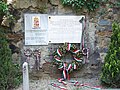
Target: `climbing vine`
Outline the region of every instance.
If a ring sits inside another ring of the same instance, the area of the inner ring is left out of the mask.
[[[90,11],[94,11],[95,9],[99,8],[100,2],[102,0],[61,0],[63,5],[71,6],[76,9],[78,10],[79,9],[83,9],[84,8]]]

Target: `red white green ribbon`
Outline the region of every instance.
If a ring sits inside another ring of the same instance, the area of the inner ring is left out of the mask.
[[[83,61],[79,58],[74,57],[75,60],[79,62],[81,62]]]
[[[63,75],[64,79],[67,79],[67,64],[65,63],[63,63]]]
[[[54,57],[55,60],[59,62],[61,62],[61,59],[58,57]]]
[[[62,70],[63,69],[63,65],[62,65],[57,69]]]
[[[67,85],[67,84],[64,80],[63,78],[58,78],[58,82],[62,83],[63,85]]]
[[[71,70],[72,68],[72,64],[69,64],[67,71]]]
[[[51,83],[52,86],[60,88],[62,90],[69,90],[65,87],[61,86],[54,83]]]
[[[101,87],[99,86],[92,86],[89,84],[81,84],[77,81],[74,81],[70,83],[74,83],[74,86],[81,87],[81,86],[89,88],[96,90],[101,90]]]
[[[62,56],[62,54],[58,48],[57,51],[57,52],[59,56]]]
[[[61,66],[57,69],[62,70],[63,78],[64,80],[68,79],[69,80],[70,79],[69,72],[72,68],[72,64],[67,65],[67,63],[62,63],[64,64],[60,65]]]
[[[73,65],[74,69],[78,69],[77,68],[76,64]]]
[[[70,77],[69,72],[72,68],[72,64],[69,64],[67,71],[67,79],[70,80]]]
[[[69,51],[71,47],[71,45],[72,44],[68,43],[67,50]]]
[[[73,53],[76,53],[80,51],[81,50],[74,50]]]
[[[79,81],[73,81],[65,82],[63,78],[62,79],[58,79],[58,82],[62,83],[64,86],[59,85],[54,83],[51,83],[52,86],[59,88],[62,90],[68,90],[66,87],[68,83],[71,84],[72,84],[76,87],[79,88],[80,87],[84,87],[89,88],[93,90],[101,90],[102,87],[100,86],[93,86],[89,84],[83,83],[84,84],[77,82]]]

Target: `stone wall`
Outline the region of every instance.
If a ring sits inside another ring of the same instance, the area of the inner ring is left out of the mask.
[[[24,43],[24,19],[23,17],[25,13],[36,13],[41,14],[41,13],[45,14],[56,15],[79,15],[83,14],[85,15],[87,19],[86,30],[84,34],[85,36],[85,44],[88,49],[89,47],[89,58],[86,64],[78,71],[76,71],[70,76],[75,77],[96,77],[99,75],[101,68],[102,63],[104,62],[104,58],[106,54],[108,49],[108,45],[110,41],[111,33],[112,35],[112,30],[111,25],[113,21],[119,18],[120,13],[116,13],[115,10],[119,11],[119,9],[111,8],[108,7],[106,3],[105,11],[106,13],[101,14],[101,12],[103,12],[101,8],[95,13],[89,14],[91,13],[86,12],[86,10],[81,11],[77,11],[77,12],[73,9],[69,7],[65,7],[61,4],[60,0],[17,0],[13,2],[14,7],[16,7],[19,12],[18,11],[20,17],[16,22],[13,28],[12,29],[12,33],[9,33],[8,36],[9,40],[13,43],[10,43],[15,46],[15,51],[13,54],[13,60],[18,63],[22,64],[26,59],[25,55],[24,54],[24,49],[29,48],[31,48],[31,50],[40,49],[41,51],[41,63],[40,61],[41,68],[40,72],[44,72],[48,74],[52,77],[54,77],[56,78],[60,76],[60,72],[56,69],[56,66],[51,64],[52,58],[51,54],[57,49],[60,44],[50,44],[46,46],[25,46]],[[30,64],[31,68],[33,68],[35,64],[35,60],[33,56],[31,56],[30,59]],[[18,51],[19,51],[19,53],[15,52]],[[38,76],[40,75],[38,74],[37,74]]]

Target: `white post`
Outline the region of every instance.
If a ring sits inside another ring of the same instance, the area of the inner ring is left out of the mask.
[[[23,90],[29,90],[29,79],[28,68],[28,64],[29,63],[25,62],[23,64]]]

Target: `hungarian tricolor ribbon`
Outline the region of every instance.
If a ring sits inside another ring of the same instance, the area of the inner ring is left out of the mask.
[[[59,62],[61,62],[61,59],[58,57],[54,57],[55,60]]]
[[[63,63],[63,75],[64,79],[67,79],[67,64],[65,63]]]
[[[62,54],[60,50],[58,48],[57,50],[57,54],[60,56],[62,56]]]
[[[100,86],[93,86],[89,84],[85,83],[81,83],[77,81],[73,81],[65,82],[63,78],[62,79],[58,79],[58,82],[62,83],[64,86],[59,85],[54,83],[51,83],[52,86],[59,88],[62,90],[69,90],[65,87],[69,84],[72,85],[72,83],[75,87],[80,88],[78,87],[83,87],[90,88],[92,90],[101,90],[102,87]],[[86,89],[85,88],[85,90],[86,90]]]
[[[75,60],[79,62],[82,62],[82,59],[80,58],[74,57]]]
[[[62,70],[63,78],[64,80],[68,79],[69,80],[70,79],[69,72],[72,68],[72,64],[67,65],[66,63],[61,64],[63,65],[59,65],[61,66],[57,69]]]
[[[60,88],[62,90],[68,90],[68,89],[62,86],[55,84],[56,83],[51,83],[52,86]]]
[[[64,80],[63,78],[58,78],[58,82],[62,83],[63,85],[67,85],[67,84]]]
[[[76,53],[80,51],[81,50],[74,50],[73,53]]]
[[[77,69],[77,65],[75,64],[73,65],[74,69]]]
[[[62,70],[63,69],[63,65],[59,65],[61,66],[57,69]]]
[[[71,44],[69,42],[67,45],[67,51],[69,51],[71,47]]]
[[[70,77],[69,72],[72,68],[72,64],[69,64],[67,70],[67,79],[70,80]]]
[[[69,83],[73,83],[75,85],[73,86],[79,87],[83,86],[84,87],[90,88],[96,90],[101,90],[101,87],[99,86],[92,86],[88,84],[81,84],[77,81],[73,81]]]

